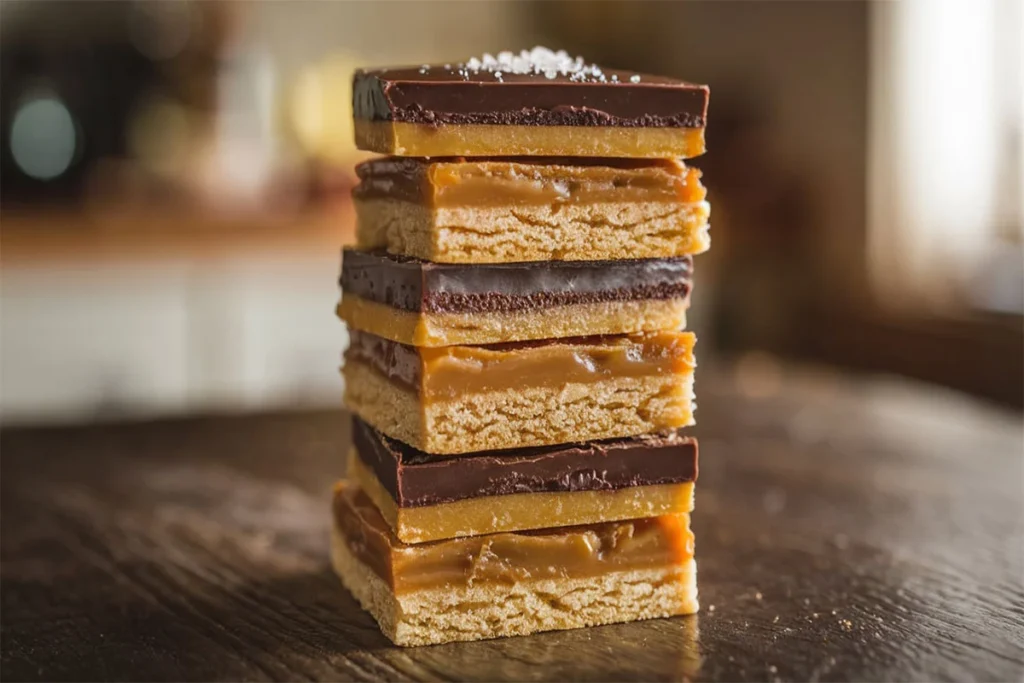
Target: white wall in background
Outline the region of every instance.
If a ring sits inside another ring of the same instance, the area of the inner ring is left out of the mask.
[[[1024,237],[1024,42],[1024,5],[1018,0],[905,0],[895,3],[872,3],[872,70],[870,160],[870,239],[872,278],[880,299],[891,305],[928,305],[941,311],[966,303],[982,309],[1023,312],[1021,246]]]
[[[100,268],[6,268],[0,277],[0,418],[5,424],[148,416],[205,411],[340,405],[342,385],[337,371],[346,337],[343,325],[335,319],[337,259],[333,254],[326,258],[277,256],[273,260],[171,261],[144,266],[107,264]]]

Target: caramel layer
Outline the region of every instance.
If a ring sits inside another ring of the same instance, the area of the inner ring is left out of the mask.
[[[406,345],[432,347],[436,346],[493,344],[513,340],[529,340],[633,333],[685,328],[689,298],[657,300],[609,301],[504,312],[462,313],[410,312],[367,300],[346,293],[337,308],[337,314],[353,329],[361,330]]]
[[[644,158],[689,158],[705,153],[704,128],[667,128],[464,124],[439,125],[391,121],[376,121],[355,119],[356,146],[363,150],[399,156],[422,157],[457,157],[534,156]]]
[[[432,207],[525,205],[530,204],[577,204],[619,202],[663,202],[690,203],[704,201],[707,192],[700,182],[701,172],[675,159],[579,159],[553,158],[493,159],[451,159],[439,160],[387,157],[361,163],[356,170],[362,182],[352,192],[356,200],[378,198],[401,199]]]
[[[348,475],[370,498],[397,537],[404,543],[417,543],[506,532],[592,524],[692,512],[694,482],[638,486],[614,490],[592,490],[520,493],[496,496],[486,496],[411,508],[400,508],[373,473],[354,452],[350,457]]]
[[[681,564],[649,569],[605,573],[598,577],[576,578],[546,578],[515,583],[481,583],[453,589],[446,586],[396,595],[385,581],[351,552],[345,537],[335,525],[331,535],[331,561],[337,574],[362,607],[376,619],[383,633],[397,645],[415,646],[523,635],[544,631],[567,629],[695,613],[699,609],[696,584],[696,563],[692,559]],[[687,619],[681,623],[684,630],[697,622]]]
[[[396,537],[369,498],[360,489],[342,482],[334,490],[334,522],[356,560],[367,566],[397,594],[442,587],[455,590],[470,586],[493,584],[503,585],[526,581],[596,577],[609,573],[684,565],[692,559],[694,542],[687,514],[669,515],[639,520],[462,538],[414,545],[405,544]]]
[[[352,329],[346,358],[367,364],[391,380],[417,393],[422,401],[457,397],[467,394],[506,390],[526,386],[543,388],[594,382],[612,378],[632,378],[690,373],[694,365],[692,350],[696,339],[692,333],[669,331],[625,335],[530,341],[478,346],[412,347]]]

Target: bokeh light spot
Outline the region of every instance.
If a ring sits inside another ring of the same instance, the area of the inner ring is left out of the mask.
[[[77,142],[76,128],[70,112],[64,103],[56,97],[46,96],[27,101],[17,110],[11,127],[10,138],[11,153],[17,166],[26,174],[40,180],[54,179],[66,172],[74,158]]]

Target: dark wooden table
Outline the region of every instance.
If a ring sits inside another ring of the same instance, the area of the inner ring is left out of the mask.
[[[211,418],[115,426],[7,431],[2,434],[2,680],[398,679],[580,679],[1021,680],[1024,675],[1024,495],[1022,418],[931,388],[884,380],[859,382],[810,371],[742,378],[705,372],[699,379],[702,464],[695,515],[702,610],[698,616],[494,641],[411,649],[394,649],[329,572],[327,555],[328,491],[341,469],[348,428],[340,413]]]

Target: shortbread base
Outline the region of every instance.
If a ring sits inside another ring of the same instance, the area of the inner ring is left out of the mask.
[[[604,202],[588,204],[569,204],[480,207],[432,208],[407,201],[388,199],[356,200],[358,245],[365,249],[386,248],[388,252],[443,263],[509,263],[557,260],[572,261],[661,258],[703,253],[710,247],[709,227],[710,205],[707,201],[688,203],[644,202]]]
[[[480,451],[550,445],[637,435],[684,427],[693,424],[693,370],[642,377],[615,377],[588,383],[571,383],[560,386],[525,386],[509,390],[467,394],[450,399],[433,398],[424,406],[416,394],[392,382],[365,363],[350,360],[343,368],[346,405],[365,421],[386,435],[432,454],[459,454]]]

